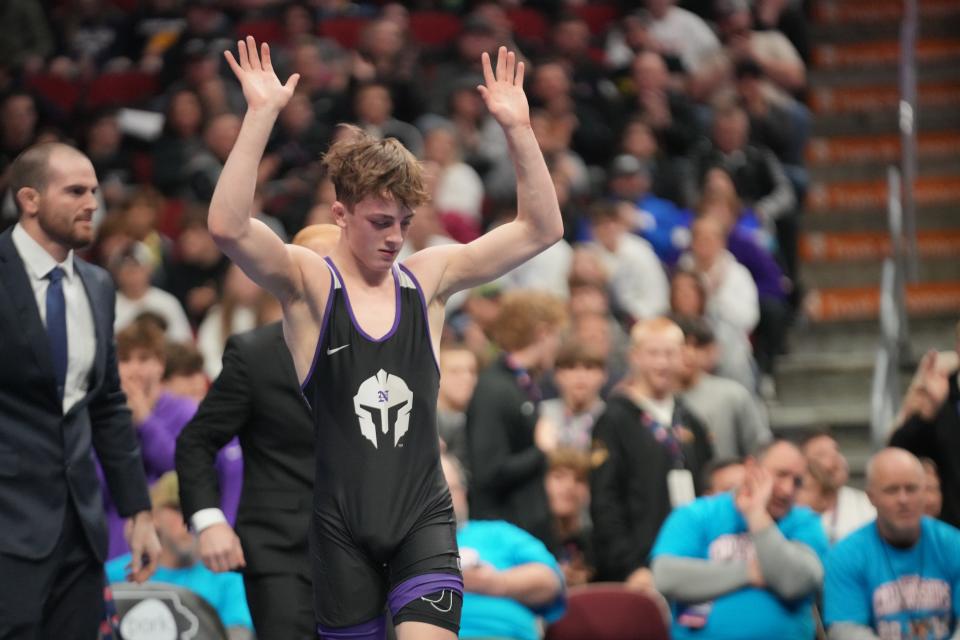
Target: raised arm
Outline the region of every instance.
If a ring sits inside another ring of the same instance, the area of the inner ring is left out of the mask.
[[[241,84],[248,107],[237,139],[218,180],[210,204],[208,223],[209,229],[218,246],[232,260],[239,265],[250,278],[269,291],[283,303],[300,296],[303,286],[299,270],[296,266],[293,252],[264,223],[251,218],[253,201],[258,169],[271,131],[279,113],[293,95],[299,76],[295,73],[285,84],[281,84],[273,69],[268,44],[262,43],[259,56],[254,38],[248,36],[245,41],[238,42],[239,63],[230,51],[225,52],[225,57]]]
[[[524,64],[516,61],[516,54],[500,47],[495,71],[486,52],[481,56],[485,83],[478,87],[488,109],[504,130],[517,176],[517,215],[514,220],[496,228],[467,245],[451,245],[427,249],[409,259],[406,264],[417,273],[429,296],[444,299],[456,292],[497,278],[557,242],[563,236],[563,225],[554,185],[530,123],[529,107],[523,88]]]

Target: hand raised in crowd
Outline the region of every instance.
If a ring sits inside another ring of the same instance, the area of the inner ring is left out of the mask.
[[[932,349],[926,353],[922,359],[918,369],[918,381],[916,387],[916,391],[924,397],[925,402],[920,403],[920,413],[926,420],[932,420],[949,395],[949,374],[938,366],[938,353]]]
[[[757,531],[772,523],[772,519],[768,512],[767,507],[772,495],[774,482],[773,477],[770,472],[757,465],[753,464],[748,466],[744,482],[735,494],[735,506],[747,522],[751,531]]]
[[[204,565],[212,572],[219,573],[241,568],[246,566],[244,555],[240,540],[231,526],[225,522],[220,522],[209,526],[203,529],[198,537],[198,551]]]
[[[530,125],[530,112],[528,102],[523,89],[524,73],[524,63],[516,61],[516,54],[500,46],[497,59],[496,72],[492,67],[489,54],[485,52],[481,55],[484,80],[484,84],[478,85],[478,89],[490,113],[504,129]]]
[[[286,83],[282,84],[273,69],[268,43],[262,43],[258,54],[256,42],[251,35],[244,40],[238,41],[238,52],[239,62],[234,57],[231,51],[225,51],[225,56],[229,65],[240,82],[244,96],[250,110],[269,110],[278,112],[285,107],[295,91],[300,76],[296,73],[290,76]]]

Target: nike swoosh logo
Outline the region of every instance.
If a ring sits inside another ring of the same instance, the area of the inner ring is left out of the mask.
[[[431,600],[425,596],[421,596],[421,600],[428,603],[437,611],[443,613],[449,613],[453,605],[452,592],[453,591],[443,590],[437,600]],[[444,608],[443,605],[444,596],[450,593],[450,604]]]
[[[331,355],[337,352],[350,346],[349,343],[345,345],[344,345],[334,348],[329,348],[325,351],[327,355]]]

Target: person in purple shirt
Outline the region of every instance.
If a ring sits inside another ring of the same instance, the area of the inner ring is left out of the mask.
[[[118,366],[121,382],[139,439],[147,481],[151,485],[165,473],[174,469],[176,437],[197,411],[197,403],[192,399],[172,394],[163,390],[161,383],[165,360],[165,339],[161,330],[149,322],[137,321],[116,335]],[[238,441],[234,439],[220,451],[216,464],[222,490],[223,509],[230,523],[234,521],[239,500],[242,478],[242,457]],[[129,552],[123,534],[123,521],[119,516],[100,473],[101,483],[104,489],[104,500],[109,532],[108,560]]]
[[[735,195],[708,191],[699,207],[698,216],[715,218],[727,231],[727,249],[750,273],[757,287],[760,313],[760,319],[754,331],[754,354],[763,377],[772,375],[777,355],[783,351],[785,334],[790,318],[788,295],[792,285],[771,253],[762,243],[763,233],[762,228],[751,229],[741,222],[747,217]]]

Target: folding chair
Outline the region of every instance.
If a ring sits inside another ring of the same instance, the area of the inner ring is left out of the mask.
[[[630,590],[620,583],[599,583],[572,588],[568,593],[566,615],[548,628],[544,640],[669,640],[671,618],[668,605],[660,594],[652,590],[642,591]]]

